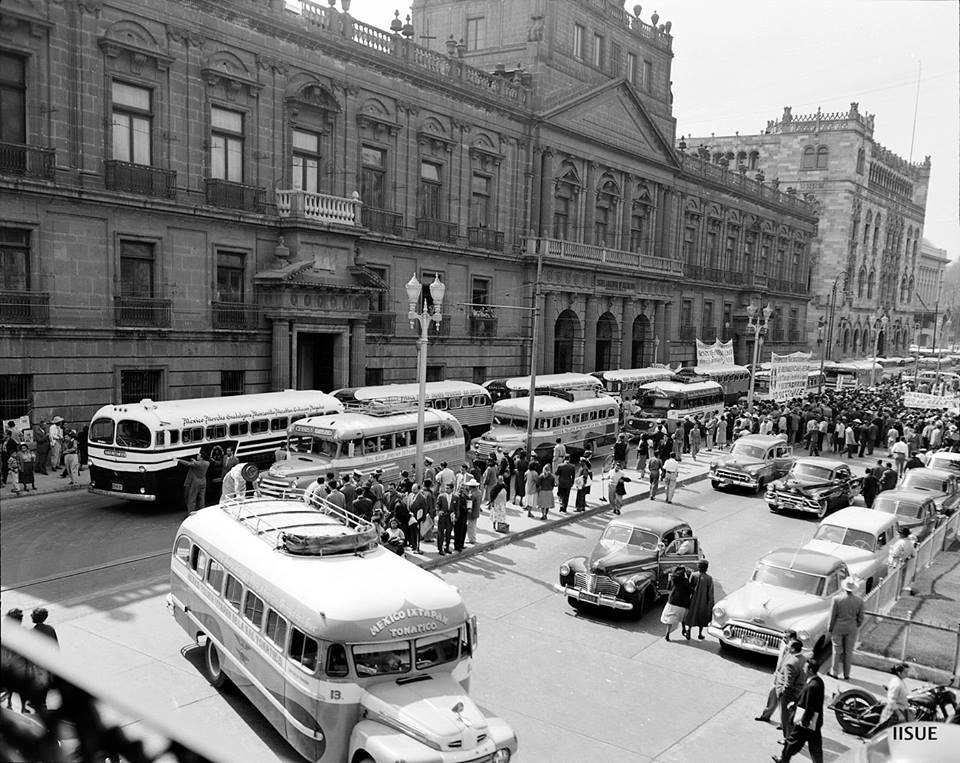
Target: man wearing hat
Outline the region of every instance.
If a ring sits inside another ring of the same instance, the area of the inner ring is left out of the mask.
[[[464,497],[466,508],[466,520],[464,526],[467,541],[472,545],[477,543],[476,532],[478,520],[481,514],[481,486],[475,479],[471,478],[464,485],[465,490]],[[463,546],[463,536],[460,534],[460,545],[461,551]]]
[[[434,484],[436,483],[436,470],[433,466],[434,460],[429,457],[424,457],[424,474],[423,481],[425,482],[429,481]]]
[[[843,580],[842,589],[833,599],[828,627],[831,637],[833,649],[832,670],[827,674],[834,678],[839,678],[841,673],[844,680],[849,680],[852,655],[856,644],[858,632],[863,622],[863,601],[856,593],[856,584],[851,575]]]
[[[231,467],[223,477],[221,491],[221,504],[230,499],[245,497],[246,492],[246,482],[255,482],[260,472],[253,463],[237,463]]]
[[[344,497],[344,508],[348,511],[353,511],[353,505],[357,495],[357,487],[353,482],[352,478],[356,476],[358,484],[361,475],[357,470],[352,473],[346,473],[342,474],[342,483],[340,490]]]

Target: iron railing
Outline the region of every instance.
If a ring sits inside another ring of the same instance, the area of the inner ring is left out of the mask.
[[[212,304],[212,323],[214,329],[239,330],[254,330],[258,328],[260,319],[260,312],[257,306],[248,303],[215,301]]]
[[[0,141],[0,174],[7,174],[49,180],[53,180],[55,176],[55,149],[15,143]]]
[[[504,241],[504,232],[482,227],[468,227],[468,245],[472,247],[499,251],[503,251]]]
[[[159,298],[119,296],[114,299],[115,307],[114,312],[116,325],[123,327],[166,328],[171,327],[171,300]]]
[[[540,254],[550,258],[564,260],[586,264],[591,263],[604,263],[639,270],[647,274],[665,275],[671,277],[682,277],[686,266],[678,260],[662,257],[557,239],[539,238],[527,238],[525,244],[525,254],[530,255]]]
[[[471,315],[469,319],[469,326],[470,336],[476,338],[492,338],[497,336],[497,318],[492,315]]]
[[[49,324],[49,305],[50,295],[46,292],[28,292],[4,290],[0,292],[0,324],[40,326]]]
[[[448,244],[456,245],[459,231],[456,223],[440,220],[424,218],[418,218],[416,222],[417,232],[417,238]]]
[[[396,329],[396,314],[383,312],[384,313],[370,313],[367,320],[366,327],[367,334],[390,336],[394,336]]]
[[[361,217],[363,226],[373,231],[389,235],[398,236],[402,236],[403,232],[403,215],[393,211],[363,206]]]
[[[175,198],[177,172],[156,167],[108,159],[105,163],[105,185],[107,189],[112,190],[168,198]]]
[[[679,339],[689,341],[696,339],[698,334],[698,326],[684,325],[679,327]]]
[[[214,178],[205,178],[205,187],[207,203],[214,206],[237,209],[262,214],[265,210],[265,188]]]
[[[717,337],[717,331],[716,327],[711,327],[705,326],[700,329],[700,334],[699,338],[703,341],[707,342],[708,341],[713,342]]]

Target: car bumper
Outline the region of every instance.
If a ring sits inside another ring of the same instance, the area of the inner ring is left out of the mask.
[[[565,586],[561,584],[555,584],[554,589],[577,601],[603,607],[619,610],[631,610],[635,606],[630,602],[624,601],[614,596],[596,593],[592,593],[570,586]]]
[[[753,640],[748,637],[743,637],[730,633],[730,625],[721,626],[711,623],[706,631],[725,645],[756,653],[775,656],[779,655],[780,645],[780,637],[776,636],[776,645],[761,637]]]
[[[88,487],[88,492],[98,495],[115,498],[120,498],[126,500],[144,502],[156,502],[156,495],[132,493],[119,491],[107,490],[92,487]]]
[[[819,513],[820,509],[819,502],[792,494],[772,494],[768,493],[765,497],[769,507],[776,510],[801,512],[806,513]]]
[[[710,473],[710,477],[711,481],[715,482],[722,487],[739,487],[752,489],[756,489],[759,483],[757,479],[747,476]]]

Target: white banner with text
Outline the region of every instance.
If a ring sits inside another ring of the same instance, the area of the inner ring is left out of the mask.
[[[772,400],[779,403],[806,396],[809,374],[813,367],[811,360],[811,353],[796,352],[786,355],[771,354],[770,391]]]

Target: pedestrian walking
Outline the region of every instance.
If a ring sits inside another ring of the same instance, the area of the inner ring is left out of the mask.
[[[650,449],[651,443],[648,433],[643,433],[640,437],[638,442],[637,451],[636,469],[641,480],[645,475],[647,463],[650,456]]]
[[[680,624],[682,633],[686,636],[686,628],[682,624],[691,600],[692,593],[686,568],[678,565],[670,576],[668,600],[662,612],[660,620],[666,627],[665,640],[670,641],[670,633]]]
[[[63,430],[62,425],[64,421],[61,416],[55,416],[52,420],[47,432],[49,440],[50,446],[47,468],[54,473],[61,467],[61,460],[63,437]]]
[[[474,480],[469,480],[465,486],[465,506],[464,529],[466,536],[466,540],[472,545],[476,544],[477,540],[477,523],[481,514],[481,496],[479,484]],[[504,512],[505,510],[505,495],[504,493]],[[491,514],[492,512],[492,498],[491,500]],[[493,487],[496,489],[497,485]]]
[[[563,462],[555,471],[558,498],[560,506],[558,510],[562,513],[567,513],[571,489],[573,488],[577,473],[577,469],[575,465],[571,463],[569,456],[566,456]]]
[[[657,455],[653,455],[650,459],[647,465],[649,474],[650,488],[650,499],[655,501],[661,479],[662,473],[662,463],[660,459]]]
[[[586,507],[586,500],[591,491],[593,476],[589,455],[586,453],[581,458],[578,465],[578,471],[574,483],[574,487],[576,491],[575,502],[575,508],[576,512],[584,512]]]
[[[623,473],[619,462],[615,462],[610,476],[608,490],[608,499],[614,514],[621,515],[622,501],[626,493],[625,483],[632,480]]]
[[[495,457],[491,454],[484,469],[480,483],[482,490],[482,500],[483,504],[489,505],[491,492],[498,479],[499,473],[499,467]]]
[[[88,441],[89,439],[89,424],[84,424],[77,435],[77,439],[79,460],[79,470],[82,471],[87,468],[89,461]]]
[[[69,485],[79,485],[79,449],[75,431],[72,430],[67,432],[63,442],[63,458],[65,470],[69,479]]]
[[[873,470],[867,469],[861,485],[861,493],[866,507],[871,509],[880,488],[879,482]]]
[[[46,709],[46,699],[51,681],[50,672],[34,664],[33,671],[34,686],[28,701],[38,713]],[[42,607],[38,607],[31,612],[31,620],[33,624],[33,632],[52,640],[55,647],[59,649],[59,641],[55,629],[47,623],[48,611]]]
[[[556,483],[556,480],[550,464],[545,464],[539,479],[537,504],[540,511],[540,519],[545,521],[548,517],[548,511],[554,507],[554,495],[553,491]]]
[[[908,588],[908,579],[910,561],[916,554],[915,544],[912,537],[910,529],[902,526],[899,530],[900,537],[889,547],[887,564],[892,573],[899,576],[898,593]]]
[[[762,722],[769,722],[774,712],[778,707],[779,699],[779,692],[778,688],[781,673],[785,664],[791,655],[790,644],[798,638],[795,630],[786,630],[781,638],[781,642],[771,687],[768,693],[766,705],[759,715],[753,719]]]
[[[503,477],[501,476],[491,492],[491,519],[494,530],[499,530],[507,524],[507,515],[506,511],[507,497],[507,491]]]
[[[677,484],[679,468],[679,463],[672,453],[669,458],[664,461],[662,469],[665,483],[666,503],[672,503]]]
[[[702,439],[699,421],[694,421],[694,425],[689,432],[689,440],[690,452],[693,459],[695,462],[697,460],[697,456],[701,448]]]
[[[563,460],[567,455],[567,450],[562,442],[561,438],[557,438],[553,450],[552,466],[553,472],[563,461]]]
[[[438,552],[441,555],[449,554],[453,531],[456,508],[454,502],[453,485],[451,483],[436,499],[436,537]]]
[[[672,436],[671,448],[675,458],[681,461],[685,442],[684,429],[682,425],[678,424]]]
[[[705,640],[703,630],[711,621],[714,604],[714,580],[707,572],[709,565],[708,560],[700,560],[698,564],[698,572],[691,576],[692,597],[689,608],[683,620],[683,624],[686,628],[686,638],[690,640],[692,627],[698,627],[698,640]]]
[[[909,452],[909,447],[902,436],[891,446],[891,453],[895,464],[898,477],[902,476],[905,470],[905,465]]]
[[[525,476],[523,505],[526,509],[528,518],[532,518],[532,511],[539,508],[538,494],[540,477],[534,461],[530,461]]]
[[[26,658],[16,654],[11,650],[4,649],[2,655],[2,663],[0,667],[5,675],[9,671],[16,676],[27,677],[28,663]],[[22,627],[23,619],[23,611],[19,608],[11,608],[5,615],[11,623]],[[12,710],[12,697],[16,692],[9,690],[0,693],[0,704],[5,703],[6,708]],[[26,713],[28,696],[23,693],[19,693],[20,713]]]
[[[615,463],[619,464],[621,467],[625,467],[627,463],[628,445],[625,435],[622,432],[618,437],[614,445],[613,454]]]
[[[771,756],[779,763],[786,763],[807,745],[812,763],[823,763],[822,736],[821,732],[823,720],[824,688],[822,679],[818,674],[818,664],[812,657],[804,662],[805,682],[795,705],[794,725],[789,736],[786,740],[780,756]]]
[[[863,622],[863,600],[856,593],[856,584],[851,575],[843,581],[841,591],[833,598],[828,626],[833,649],[832,667],[829,675],[836,680],[842,674],[843,680],[849,680],[851,664],[859,630]]]
[[[704,427],[706,434],[706,446],[707,450],[713,450],[716,441],[719,419],[712,413],[710,413],[704,425]]]
[[[34,428],[34,437],[36,444],[36,455],[35,468],[37,473],[46,475],[48,472],[47,466],[49,462],[50,442],[46,423],[44,420],[40,425]]]
[[[177,463],[187,468],[186,474],[183,486],[184,490],[184,501],[187,512],[192,513],[205,507],[206,479],[209,463],[201,452],[188,459],[177,459]]]
[[[780,727],[784,741],[789,737],[793,729],[793,719],[792,706],[797,702],[805,681],[804,670],[805,659],[802,653],[802,643],[799,639],[795,638],[789,642],[787,655],[775,686],[777,694],[777,700],[780,713]]]

